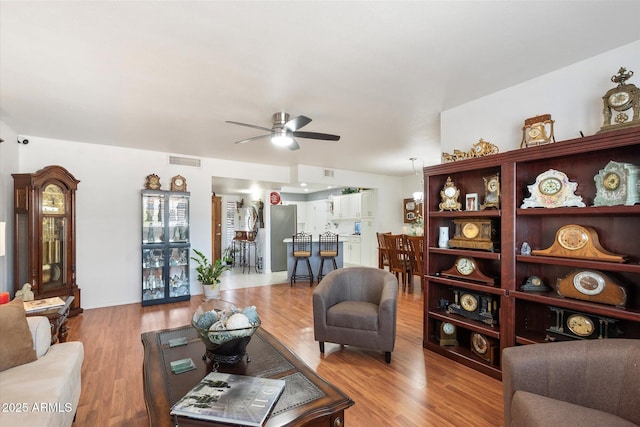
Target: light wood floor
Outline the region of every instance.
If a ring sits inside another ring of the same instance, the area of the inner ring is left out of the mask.
[[[272,333],[318,373],[346,393],[356,403],[344,413],[348,427],[403,426],[502,426],[502,391],[500,382],[422,348],[422,294],[418,285],[415,290],[400,292],[396,347],[390,365],[385,364],[383,354],[379,352],[327,343],[324,357],[320,354],[318,344],[314,341],[311,308],[312,288],[300,283],[293,288],[286,284],[222,291],[222,298],[240,306],[256,305],[262,320],[262,327]],[[139,336],[144,332],[189,324],[193,311],[202,300],[202,296],[193,296],[190,302],[147,307],[136,304],[88,310],[69,321],[69,339],[84,342],[85,356],[82,372],[82,391],[75,426],[148,426],[142,386],[143,349]]]

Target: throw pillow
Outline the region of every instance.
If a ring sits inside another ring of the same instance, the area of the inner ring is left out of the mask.
[[[9,303],[0,306],[0,371],[34,361],[37,359],[32,336],[28,325],[22,299],[15,299]]]

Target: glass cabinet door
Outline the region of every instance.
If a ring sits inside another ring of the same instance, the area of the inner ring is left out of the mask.
[[[41,275],[41,283],[43,292],[65,287],[66,269],[67,261],[66,263],[65,239],[67,231],[66,226],[66,201],[65,194],[62,188],[55,184],[47,184],[44,189],[41,196],[42,220],[42,227],[41,234],[42,238]]]
[[[165,241],[164,212],[164,194],[160,193],[145,193],[142,197],[142,213],[143,229],[142,238],[143,244],[161,243]]]
[[[189,199],[188,195],[172,194],[169,197],[169,239],[170,243],[189,243],[189,238],[188,234],[189,226],[189,213],[188,209],[189,205]]]
[[[142,281],[143,301],[159,299],[165,299],[165,279],[164,268],[165,264],[164,251],[163,249],[143,249],[143,274]]]
[[[188,262],[189,256],[189,248],[185,247],[178,248],[170,248],[169,265],[169,296],[173,298],[174,297],[189,295],[189,266]]]

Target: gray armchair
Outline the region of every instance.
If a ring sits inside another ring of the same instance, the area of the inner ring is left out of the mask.
[[[506,427],[551,426],[640,426],[640,340],[628,339],[603,339],[537,344],[505,348],[502,355],[503,394],[504,402],[504,419]]]
[[[329,342],[385,351],[385,360],[389,364],[395,343],[398,282],[394,275],[385,270],[366,267],[352,267],[335,270],[326,275],[313,292],[314,337],[319,343],[321,353],[324,353],[324,342]]]

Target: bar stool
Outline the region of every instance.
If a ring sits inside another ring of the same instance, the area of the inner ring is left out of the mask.
[[[309,259],[311,257],[312,235],[301,232],[292,236],[292,254],[295,260],[291,276],[290,286],[293,286],[297,279],[308,279],[311,287],[314,279],[313,273]],[[307,266],[307,274],[297,274],[298,260],[305,259]]]
[[[336,257],[338,256],[338,250],[339,246],[338,241],[339,235],[328,231],[319,235],[318,253],[321,259],[320,267],[318,275],[318,284],[324,276],[323,272],[323,268],[325,259],[331,259],[333,266],[333,270],[337,269]]]

